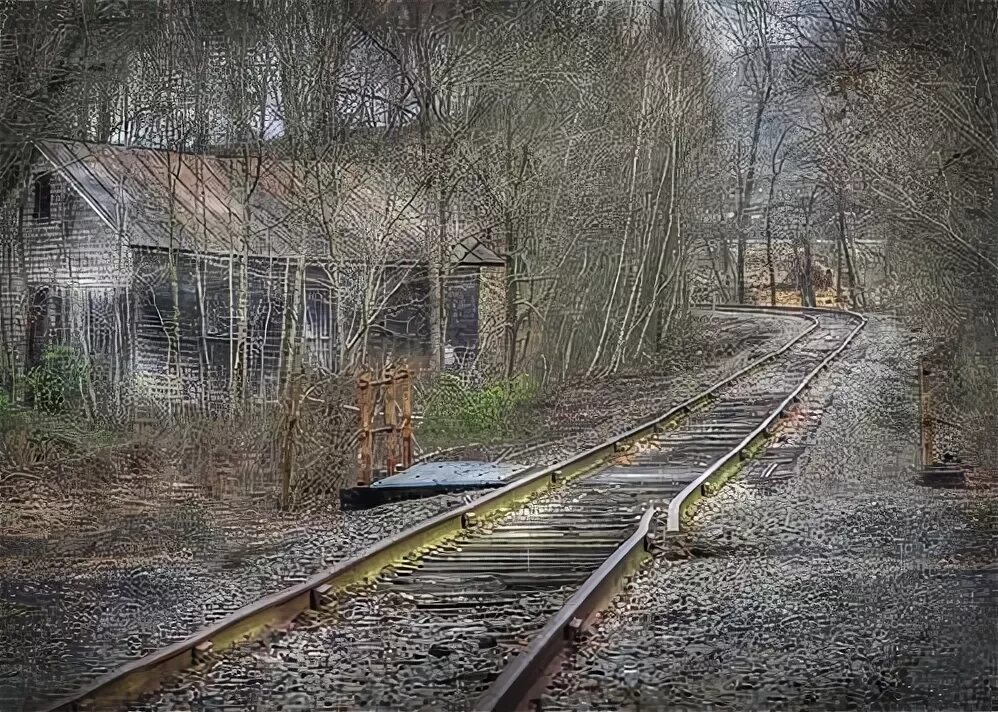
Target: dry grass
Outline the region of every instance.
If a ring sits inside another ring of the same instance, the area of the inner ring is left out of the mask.
[[[5,537],[30,551],[34,545],[82,551],[105,538],[113,539],[121,522],[155,521],[183,507],[210,508],[219,503],[225,511],[258,512],[264,517],[277,516],[281,491],[279,447],[287,432],[287,408],[276,406],[226,418],[191,418],[175,424],[146,425],[112,436],[66,419],[55,419],[28,412],[6,420],[0,431],[0,527]],[[339,486],[353,479],[356,413],[344,407],[353,391],[338,382],[312,383],[295,428],[297,467],[292,484],[292,510],[316,508],[335,502]],[[144,558],[157,555],[159,541],[135,542],[135,555]],[[99,547],[90,556],[76,556],[71,563],[77,567],[95,566],[100,558]],[[17,566],[20,558],[13,550],[4,564]]]

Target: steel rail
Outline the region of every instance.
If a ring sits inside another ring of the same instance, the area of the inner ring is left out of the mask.
[[[186,638],[119,667],[95,679],[69,695],[39,708],[43,712],[78,712],[89,709],[107,709],[109,705],[118,705],[158,688],[165,678],[199,663],[208,652],[213,654],[242,643],[257,639],[290,622],[306,611],[320,609],[325,596],[353,585],[372,582],[383,570],[407,555],[421,552],[489,519],[500,516],[590,471],[641,439],[662,431],[697,407],[709,402],[715,393],[783,354],[818,327],[817,319],[801,310],[787,309],[813,323],[778,349],[763,355],[738,371],[659,416],[572,457],[547,467],[459,507],[428,519],[374,545],[360,554],[317,573],[305,581],[252,602]],[[773,308],[718,305],[711,311],[772,313]]]
[[[516,712],[527,709],[542,693],[545,681],[554,677],[560,660],[569,646],[578,640],[581,633],[623,588],[627,581],[650,556],[648,549],[648,536],[655,510],[651,508],[646,512],[634,534],[616,550],[550,620],[524,650],[510,661],[489,688],[477,701],[474,708],[475,712]],[[726,470],[730,474],[737,470],[741,460],[769,433],[772,425],[800,395],[804,388],[845,349],[867,321],[862,315],[841,310],[810,308],[811,313],[845,314],[858,320],[858,324],[835,350],[807,375],[788,397],[749,435],[727,454],[717,461],[669,503],[669,531],[678,531],[679,526],[673,527],[673,517],[677,523],[681,514],[693,501],[690,496],[695,492],[704,495],[707,482]],[[740,309],[724,308],[726,312]]]
[[[525,650],[514,657],[485,693],[480,697],[473,708],[475,712],[510,712],[521,709],[531,697],[568,644],[577,640],[582,631],[603,608],[611,601],[628,580],[649,558],[649,535],[655,510],[652,506],[644,513],[635,532],[608,557],[605,561],[568,600],[565,604],[535,636]]]
[[[763,422],[729,453],[713,463],[705,472],[686,486],[669,504],[667,524],[668,531],[677,532],[681,530],[683,514],[702,497],[710,494],[738,468],[739,462],[752,454],[769,434],[774,423],[795,403],[800,399],[800,395],[819,373],[841,354],[860,330],[866,325],[868,319],[852,311],[811,308],[812,313],[846,314],[858,320],[858,324],[845,338],[838,348],[831,353],[803,379],[800,383]]]

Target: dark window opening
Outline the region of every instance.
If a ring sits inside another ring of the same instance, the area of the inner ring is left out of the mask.
[[[51,216],[51,194],[50,173],[41,173],[36,179],[34,183],[34,204],[32,216],[35,220],[42,221],[48,221]]]

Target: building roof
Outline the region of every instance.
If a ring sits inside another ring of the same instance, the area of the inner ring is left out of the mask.
[[[452,250],[452,257],[454,262],[463,266],[484,267],[505,267],[505,260],[481,242],[474,236],[468,236],[456,244]]]
[[[214,254],[247,253],[257,256],[396,262],[417,262],[425,260],[427,225],[419,210],[423,205],[416,189],[391,176],[345,169],[328,162],[299,163],[253,156],[244,159],[66,140],[46,140],[36,144],[41,154],[111,229],[120,229],[133,247],[189,250]],[[473,225],[463,225],[451,244],[452,263],[464,266],[502,265],[502,259],[480,241]]]

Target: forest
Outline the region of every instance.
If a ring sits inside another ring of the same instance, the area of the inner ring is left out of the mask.
[[[270,0],[3,0],[0,24],[0,487],[65,488],[73,478],[167,469],[197,481],[227,481],[284,508],[318,504],[352,481],[356,458],[356,375],[403,357],[416,368],[417,449],[424,454],[534,425],[530,412],[579,381],[605,385],[635,373],[662,372],[710,347],[695,307],[715,303],[831,305],[898,316],[952,358],[943,402],[982,459],[993,453],[998,394],[998,4],[966,0],[513,0],[498,2]]]

